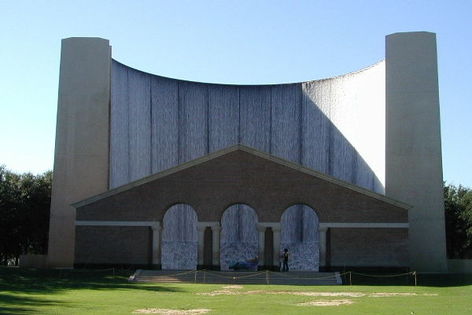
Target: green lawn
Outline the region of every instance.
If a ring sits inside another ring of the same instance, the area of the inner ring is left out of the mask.
[[[322,286],[243,285],[242,287],[228,287],[224,285],[202,284],[146,284],[128,283],[127,278],[131,272],[122,271],[114,276],[108,271],[60,271],[46,270],[40,271],[9,268],[0,268],[0,314],[129,314],[141,310],[151,311],[156,309],[175,310],[188,310],[182,314],[198,314],[189,310],[205,309],[210,310],[208,314],[381,314],[472,314],[472,275],[420,275],[418,279],[419,286],[395,285],[386,285],[385,279],[381,285],[366,285],[370,280],[355,278],[354,283],[364,283],[364,285]],[[334,303],[347,303],[335,306],[298,305],[302,303]],[[168,312],[159,314],[179,314]]]

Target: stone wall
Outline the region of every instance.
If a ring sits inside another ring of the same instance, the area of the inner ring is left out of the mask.
[[[241,203],[249,205],[256,211],[259,222],[280,222],[283,212],[292,205],[302,203],[315,209],[320,222],[407,222],[407,206],[383,196],[323,177],[318,174],[270,156],[242,147],[235,147],[230,150],[192,162],[179,169],[175,169],[166,173],[158,174],[127,186],[113,190],[78,204],[77,220],[106,220],[131,221],[162,220],[167,209],[174,204],[184,202],[192,206],[198,214],[198,221],[220,221],[226,208],[232,204]]]
[[[86,265],[100,264],[129,265],[150,265],[152,262],[152,230],[148,227],[105,226],[76,226],[75,264]]]
[[[407,209],[405,205],[366,190],[358,188],[245,147],[237,147],[187,164],[171,171],[165,172],[114,190],[81,203],[77,205],[77,218],[79,225],[96,224],[142,224],[155,225],[162,222],[162,265],[164,269],[194,269],[197,264],[197,222],[207,222],[207,226],[221,222],[220,247],[220,266],[225,271],[231,263],[255,258],[264,248],[258,241],[264,237],[256,227],[281,222],[282,235],[273,238],[277,249],[279,244],[291,251],[290,263],[291,270],[316,270],[319,261],[321,242],[318,226],[323,223],[324,228],[333,224],[361,227],[354,229],[333,229],[331,240],[332,262],[338,264],[362,264],[381,266],[391,266],[393,254],[401,266],[407,266],[407,241]],[[94,238],[113,243],[112,239],[99,236]],[[133,245],[144,248],[150,245],[145,242]],[[368,229],[370,223],[384,228]],[[125,253],[128,247],[115,248]],[[119,241],[123,235],[115,234]],[[389,223],[398,228],[389,228]]]
[[[339,229],[330,229],[330,254],[331,266],[338,267],[350,266],[375,267],[383,266],[386,267],[404,267],[409,266],[408,245],[408,229],[355,229],[341,228]]]
[[[35,255],[29,254],[27,255],[20,255],[19,260],[19,266],[23,268],[46,268],[47,266],[47,255]]]
[[[467,273],[472,274],[472,259],[448,259],[448,271],[454,273]]]

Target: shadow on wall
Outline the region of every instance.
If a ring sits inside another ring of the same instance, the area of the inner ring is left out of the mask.
[[[314,101],[321,98],[325,104],[330,102],[331,95],[328,87],[321,97],[318,81],[293,84],[258,86],[239,86],[196,83],[166,78],[144,73],[113,61],[112,76],[110,157],[110,188],[114,188],[228,147],[241,144],[302,165],[378,193],[384,193],[384,188],[380,180],[359,153]],[[355,116],[347,117],[343,108],[336,108],[336,104],[324,110],[331,116],[342,117],[342,124],[352,124]],[[354,100],[350,109],[357,105]]]
[[[302,127],[303,131],[304,148],[301,164],[305,166],[358,186],[365,188],[378,193],[384,193],[384,187],[378,177],[367,163],[351,143],[346,138],[342,133],[312,100],[312,95],[303,92],[304,108],[303,118],[304,122]],[[306,85],[315,83],[302,83]]]

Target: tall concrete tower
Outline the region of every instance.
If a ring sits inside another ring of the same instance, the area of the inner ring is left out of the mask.
[[[53,184],[51,206],[49,239],[48,258],[48,267],[72,267],[74,262],[75,234],[75,208],[71,207],[72,203],[108,190],[108,175],[110,79],[111,49],[107,40],[96,38],[69,38],[62,41],[59,87]]]
[[[386,196],[408,203],[414,207],[409,212],[409,236],[411,269],[435,272],[447,271],[444,214],[442,165],[441,146],[436,38],[434,33],[422,32],[394,33],[386,37]]]

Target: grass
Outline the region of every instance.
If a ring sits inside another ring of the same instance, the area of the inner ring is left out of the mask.
[[[325,286],[287,286],[265,285],[245,285],[241,288],[226,289],[226,294],[204,295],[209,293],[222,290],[225,285],[201,284],[154,284],[128,283],[127,278],[131,272],[121,271],[114,275],[109,271],[87,271],[27,270],[12,268],[0,268],[0,314],[132,314],[135,310],[151,308],[188,310],[193,309],[210,309],[212,314],[362,314],[472,314],[472,275],[419,275],[418,282],[420,286],[402,285],[387,285],[385,278],[381,283],[358,276],[352,281],[363,285]],[[331,301],[333,300],[350,300],[352,304],[333,306],[299,306],[296,304],[317,301]],[[338,292],[357,293],[358,297],[334,296],[307,296],[311,292]],[[411,295],[374,297],[373,293],[407,293]]]

